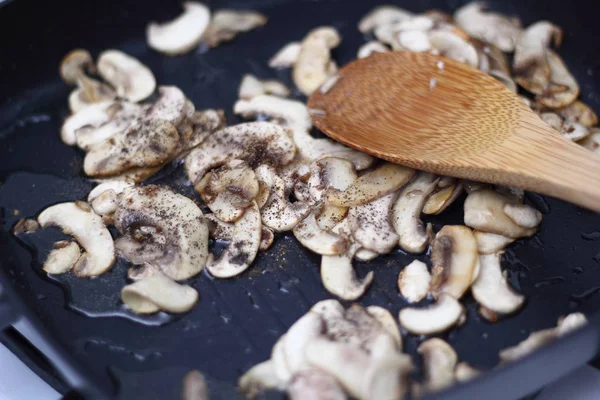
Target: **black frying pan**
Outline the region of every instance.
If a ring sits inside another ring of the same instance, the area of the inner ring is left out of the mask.
[[[77,393],[89,398],[178,399],[183,374],[194,367],[208,375],[213,399],[235,399],[235,382],[241,373],[269,356],[274,341],[315,302],[329,297],[320,283],[317,257],[301,247],[290,235],[280,235],[272,249],[260,255],[250,270],[234,280],[213,280],[203,273],[191,282],[201,295],[200,303],[188,314],[174,317],[163,314],[134,321],[120,306],[118,293],[125,281],[126,264],[118,263],[112,271],[96,279],[85,280],[66,276],[55,282],[41,273],[41,264],[52,242],[64,236],[51,228],[21,241],[3,233],[0,256],[3,291],[0,296],[0,326],[8,326],[20,316],[33,324],[35,334],[49,349],[43,357],[12,328],[3,329],[2,340],[57,390],[75,399]],[[210,2],[211,8],[231,7],[259,9],[270,17],[268,25],[211,51],[169,58],[149,50],[143,34],[148,20],[168,20],[180,12],[179,2],[126,0],[97,2],[16,0],[0,9],[0,89],[0,203],[3,213],[3,230],[7,232],[20,217],[33,216],[52,203],[85,198],[92,184],[81,175],[82,153],[59,142],[58,129],[68,113],[66,100],[70,89],[58,79],[57,68],[62,56],[75,47],[87,47],[94,55],[104,48],[119,48],[139,58],[153,70],[160,84],[178,85],[199,109],[211,107],[226,109],[231,123],[237,122],[230,112],[242,74],[249,72],[261,77],[276,77],[290,84],[289,71],[277,72],[266,67],[266,61],[280,47],[318,25],[331,24],[340,30],[344,43],[334,52],[340,66],[352,59],[363,39],[355,24],[376,2],[259,0]],[[591,359],[599,349],[600,321],[593,315],[600,307],[600,216],[568,204],[531,193],[526,199],[545,214],[539,235],[511,246],[504,259],[512,284],[527,296],[527,304],[519,314],[492,325],[477,317],[473,300],[468,299],[468,323],[445,336],[461,358],[479,368],[490,369],[498,362],[498,351],[525,338],[531,331],[554,326],[559,316],[580,310],[592,318],[589,326],[519,362],[437,396],[446,399],[485,398],[489,399],[514,398],[534,392],[541,386]],[[592,1],[574,0],[567,3],[556,0],[542,3],[537,1],[491,2],[492,8],[521,16],[525,24],[546,18],[562,26],[567,34],[561,54],[581,85],[583,101],[600,111],[599,88],[594,76],[600,72],[596,7]],[[396,288],[398,270],[413,258],[398,251],[357,267],[360,275],[373,268],[376,282],[360,302],[381,305],[395,313],[405,305]],[[193,195],[181,170],[172,165],[150,180]],[[463,1],[396,2],[414,12],[436,7],[449,12]],[[437,230],[444,224],[462,222],[462,200],[441,216],[431,219]],[[405,350],[414,355],[421,338],[407,336]]]

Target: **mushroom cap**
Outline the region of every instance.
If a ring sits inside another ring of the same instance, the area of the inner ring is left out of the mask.
[[[118,96],[133,102],[137,102],[146,98],[152,94],[156,87],[156,80],[151,70],[135,58],[125,53],[118,50],[106,50],[100,54],[97,63],[98,73],[115,88]]]

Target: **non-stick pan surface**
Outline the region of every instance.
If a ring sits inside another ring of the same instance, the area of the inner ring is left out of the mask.
[[[3,213],[3,229],[7,232],[19,218],[35,216],[50,204],[85,198],[93,184],[81,174],[82,153],[59,142],[58,131],[68,113],[67,99],[70,89],[59,80],[57,69],[61,57],[73,48],[85,47],[95,55],[105,48],[119,48],[140,59],[154,71],[159,84],[179,86],[198,108],[225,108],[231,124],[238,120],[230,113],[242,74],[251,73],[263,78],[278,78],[291,85],[288,71],[274,71],[265,64],[274,51],[319,25],[334,25],[344,38],[334,57],[341,65],[353,59],[363,39],[355,24],[377,2],[321,1],[209,1],[212,9],[227,7],[257,9],[270,16],[267,26],[207,52],[201,50],[171,59],[150,50],[144,40],[145,25],[151,20],[168,20],[180,12],[179,1],[105,1],[101,2],[16,0],[0,9],[0,89],[0,203]],[[235,280],[214,280],[204,273],[190,282],[200,292],[200,302],[190,313],[178,317],[161,314],[135,322],[120,305],[118,293],[125,282],[126,265],[120,261],[110,273],[88,280],[66,276],[55,282],[41,272],[41,265],[53,241],[65,236],[56,230],[46,230],[19,241],[12,237],[2,239],[3,264],[10,283],[40,318],[48,332],[64,346],[88,376],[93,376],[106,391],[125,399],[178,398],[182,374],[191,369],[201,370],[209,377],[213,398],[233,399],[237,377],[249,367],[268,358],[274,341],[315,302],[330,297],[321,285],[318,269],[319,257],[302,248],[291,235],[279,235],[270,251],[260,254],[251,269]],[[527,304],[519,314],[491,325],[476,315],[473,299],[468,299],[468,323],[444,336],[457,351],[460,359],[487,370],[497,364],[498,350],[523,340],[530,332],[555,325],[558,316],[577,311],[593,315],[600,307],[600,216],[553,199],[529,193],[526,200],[545,214],[539,234],[510,246],[503,260],[513,285],[527,296]],[[592,1],[574,0],[568,3],[560,1],[491,2],[491,8],[521,16],[525,24],[546,18],[562,26],[566,33],[561,54],[581,85],[583,100],[600,112],[599,89],[595,76],[600,73],[596,11]],[[406,305],[396,289],[397,272],[414,258],[397,251],[368,263],[358,263],[359,275],[375,270],[375,284],[360,301],[365,305],[378,304],[395,313]],[[152,179],[195,197],[180,167],[171,166]],[[436,8],[451,12],[463,1],[404,1],[395,3],[412,11]],[[431,219],[436,229],[448,223],[462,223],[462,200],[441,216]],[[529,360],[532,376],[542,374],[551,363],[568,363],[568,354],[563,352],[564,358],[555,356]],[[527,388],[527,373],[503,383],[509,394],[511,385]],[[422,338],[407,336],[404,350],[414,355]]]

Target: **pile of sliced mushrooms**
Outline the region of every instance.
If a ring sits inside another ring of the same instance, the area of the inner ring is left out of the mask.
[[[438,337],[425,340],[417,350],[423,356],[425,381],[411,383],[412,359],[402,352],[402,330],[415,335],[438,335],[464,323],[467,315],[460,299],[469,291],[478,304],[481,317],[493,322],[519,311],[526,299],[512,288],[502,267],[502,253],[513,241],[535,235],[543,214],[525,203],[522,190],[442,177],[381,161],[328,139],[312,137],[311,111],[304,102],[289,98],[292,91],[279,81],[243,76],[233,112],[251,121],[229,126],[221,109],[198,110],[179,87],[157,85],[153,73],[137,59],[118,50],[102,51],[95,63],[88,52],[79,48],[66,55],[59,69],[64,82],[76,86],[68,100],[71,113],[59,132],[64,143],[84,150],[84,173],[98,183],[86,200],[50,206],[36,218],[40,227],[57,226],[74,240],[56,242],[43,267],[49,274],[73,273],[81,277],[95,277],[109,270],[119,256],[129,262],[128,283],[121,292],[122,302],[136,314],[188,312],[200,298],[198,292],[185,282],[205,269],[215,278],[232,278],[249,269],[259,251],[267,251],[278,233],[290,231],[304,247],[322,256],[320,268],[323,287],[336,298],[351,301],[361,298],[375,278],[373,271],[359,279],[353,268],[353,260],[370,261],[397,248],[414,255],[430,250],[431,267],[416,259],[398,273],[398,290],[412,306],[403,308],[396,319],[384,308],[354,304],[346,309],[336,300],[321,301],[298,320],[274,346],[270,359],[250,369],[238,382],[243,392],[250,397],[269,387],[287,391],[291,398],[347,399],[402,399],[408,392],[417,397],[475,377],[480,372],[459,360],[450,345]],[[453,16],[433,10],[419,15],[394,6],[379,6],[359,20],[358,29],[371,39],[358,49],[357,58],[369,57],[374,52],[404,51],[429,52],[456,59],[490,74],[516,93],[519,86],[529,94],[522,100],[566,138],[600,153],[600,130],[595,112],[578,99],[579,86],[553,47],[560,45],[562,29],[544,20],[523,28],[519,19],[488,11],[477,1],[458,9]],[[171,56],[189,52],[202,45],[211,48],[268,22],[265,16],[254,11],[212,10],[200,3],[187,2],[183,14],[171,22],[149,24],[146,37],[151,48]],[[287,44],[267,62],[274,69],[290,68],[295,87],[306,96],[317,90],[326,91],[335,83],[337,66],[331,52],[342,40],[335,27],[325,26],[312,29],[303,39]],[[572,314],[561,319],[557,327],[534,333],[523,342],[500,353],[502,362],[513,361],[585,323],[584,315]],[[139,184],[169,163],[182,161],[188,177],[206,207],[203,211],[195,201],[164,186]],[[445,226],[436,232],[421,217],[440,214],[464,195],[464,225]],[[210,238],[230,242],[218,258],[208,249]],[[435,300],[428,307],[415,304],[427,298]],[[117,239],[110,236],[109,224],[119,231]],[[21,223],[19,233],[36,222]],[[513,53],[512,67],[506,57]]]

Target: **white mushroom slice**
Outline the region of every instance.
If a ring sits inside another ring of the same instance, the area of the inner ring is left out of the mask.
[[[423,207],[423,213],[427,215],[437,215],[441,213],[454,203],[454,202],[463,192],[464,187],[462,181],[455,181],[449,186],[441,187],[439,183],[432,193],[428,196]]]
[[[454,372],[454,377],[457,382],[461,382],[463,383],[471,380],[481,375],[482,373],[480,370],[476,369],[470,365],[466,362],[461,362],[456,365]]]
[[[166,23],[160,24],[153,22],[148,25],[146,31],[146,38],[149,46],[159,52],[169,55],[177,55],[186,53],[197,47],[209,25],[211,16],[209,8],[203,4],[198,2],[183,2],[184,12],[176,18]]]
[[[84,49],[75,49],[71,51],[61,60],[59,72],[61,77],[65,83],[73,85],[78,84],[82,76],[87,72],[94,72],[95,67],[90,53]]]
[[[414,14],[410,12],[395,6],[386,5],[382,6],[378,6],[363,17],[358,24],[358,28],[361,33],[368,33],[380,26],[392,25],[399,22],[412,18]]]
[[[374,162],[374,158],[366,154],[345,146],[326,138],[316,139],[310,135],[312,124],[311,117],[305,104],[301,102],[268,95],[260,95],[248,101],[240,100],[234,105],[234,112],[246,118],[255,117],[261,115],[269,115],[272,119],[281,121],[292,130],[293,139],[301,159],[312,161],[327,157],[336,157],[346,159],[353,163],[357,170],[368,168]]]
[[[402,32],[419,31],[426,32],[432,29],[435,25],[435,21],[430,17],[426,15],[417,15],[399,22],[394,25],[397,30]]]
[[[452,347],[442,339],[437,338],[433,338],[427,340],[420,344],[417,350],[423,357],[423,365],[425,380],[423,384],[418,386],[418,395],[422,395],[426,393],[431,393],[438,392],[447,387],[451,386],[454,382],[454,371],[458,360],[458,356]]]
[[[474,231],[473,234],[477,242],[477,248],[479,254],[490,254],[495,253],[501,251],[509,245],[515,241],[515,239],[510,238],[500,235],[478,231]]]
[[[127,188],[122,194],[119,205],[114,215],[115,226],[124,236],[118,239],[117,246],[124,258],[135,264],[147,264],[161,270],[169,277],[177,281],[187,279],[199,273],[203,268],[208,255],[208,228],[202,212],[192,200],[169,189],[153,185]]]
[[[357,175],[351,162],[344,159],[332,157],[325,157],[310,164],[310,177],[307,182],[310,194],[313,199],[318,202],[322,201],[326,191],[330,188],[344,191],[356,181]]]
[[[114,101],[106,101],[93,104],[75,113],[66,119],[61,129],[60,135],[63,142],[68,145],[75,145],[77,142],[77,130],[83,127],[97,127],[106,123],[110,120],[110,114],[106,111],[116,104]]]
[[[528,205],[522,204],[512,204],[508,203],[504,205],[503,211],[506,215],[518,225],[524,228],[535,228],[541,223],[542,219],[542,215],[539,211]]]
[[[371,271],[361,280],[358,279],[352,265],[352,260],[358,248],[357,244],[352,244],[346,253],[334,256],[322,256],[320,272],[323,284],[327,291],[336,296],[349,301],[355,300],[362,296],[371,284],[373,280],[373,272]]]
[[[177,129],[169,122],[162,120],[151,120],[146,123],[135,126],[125,131],[116,134],[108,140],[94,146],[89,150],[84,159],[84,171],[89,176],[98,177],[114,175],[136,167],[152,167],[161,165],[173,156],[179,143],[179,135]]]
[[[292,375],[299,372],[308,370],[311,368],[305,356],[305,346],[313,339],[321,336],[324,329],[324,324],[320,315],[314,312],[308,312],[294,323],[287,332],[283,341],[283,347],[288,368]]]
[[[162,274],[162,272],[157,268],[153,266],[147,265],[136,265],[138,266],[133,266],[128,269],[127,274],[127,278],[133,281],[142,280],[140,279],[145,279],[158,274]]]
[[[322,400],[346,400],[347,396],[334,377],[318,369],[311,370],[302,372],[294,375],[287,389],[287,392],[290,400],[303,400],[307,399]]]
[[[284,97],[290,96],[290,90],[280,82],[275,80],[266,80],[262,81],[250,74],[246,74],[242,79],[238,92],[238,98],[248,100],[260,95],[269,94]]]
[[[213,214],[204,214],[205,218],[207,222],[210,236],[212,238],[228,241],[232,240],[234,231],[234,224],[232,223],[225,222],[219,219]],[[261,240],[259,250],[264,251],[268,249],[272,244],[274,240],[274,235],[272,230],[262,225],[261,234]]]
[[[437,302],[425,308],[405,308],[400,311],[399,316],[400,326],[404,328],[412,334],[421,335],[428,335],[443,332],[458,324],[464,316],[464,308],[459,302],[450,295],[443,293],[438,297]]]
[[[271,356],[271,360],[274,373],[277,379],[284,384],[287,385],[292,378],[292,374],[289,368],[286,357],[284,343],[285,339],[285,335],[282,335],[275,344],[272,349]]]
[[[238,33],[247,32],[264,25],[267,23],[267,17],[259,12],[246,10],[220,9],[215,12],[203,40],[209,47],[215,47],[221,43],[232,40],[236,37]]]
[[[76,263],[80,256],[80,249],[77,243],[70,241],[63,241],[65,240],[54,243],[53,248],[46,259],[43,266],[44,271],[50,274],[60,274],[68,272]]]
[[[590,134],[590,129],[584,125],[573,121],[568,120],[564,120],[557,114],[550,112],[546,112],[539,115],[541,116],[542,120],[555,129],[564,137],[569,140],[574,141],[578,141],[586,137]]]
[[[330,230],[336,225],[346,218],[348,211],[348,207],[340,207],[328,205],[324,205],[321,210],[317,215],[317,223],[319,227],[324,230]],[[373,252],[375,258],[378,254]],[[366,251],[371,252],[370,250],[364,249]]]
[[[431,43],[429,37],[427,33],[420,30],[408,30],[410,31],[399,32],[397,36],[398,44],[403,48],[410,51],[419,52],[423,52],[431,50]]]
[[[260,392],[271,389],[284,390],[284,384],[276,375],[273,366],[273,361],[268,360],[260,363],[254,366],[247,371],[239,378],[238,383],[239,389],[246,398],[252,399],[256,397]]]
[[[97,197],[106,191],[111,190],[118,195],[122,193],[126,188],[133,186],[134,185],[130,182],[113,180],[109,180],[101,183],[92,189],[88,195],[87,202],[91,202]]]
[[[124,287],[121,292],[121,299],[125,305],[135,313],[144,314],[152,313],[161,310],[174,313],[182,313],[188,311],[195,305],[198,300],[198,292],[193,288],[187,285],[182,285],[177,283],[163,274],[158,274],[147,278],[139,280]]]
[[[370,261],[378,257],[379,255],[378,253],[368,249],[367,249],[362,248],[356,251],[354,258],[360,261],[367,262],[365,261]]]
[[[407,252],[416,253],[422,253],[425,249],[430,239],[430,233],[425,227],[420,217],[424,205],[427,198],[436,187],[438,183],[437,176],[429,173],[419,172],[412,181],[402,189],[398,198],[393,207],[392,224],[399,238],[398,242],[400,247]]]
[[[348,223],[354,239],[364,248],[375,251],[379,254],[387,254],[395,247],[398,242],[398,237],[391,222],[391,210],[397,198],[397,193],[391,193],[365,204],[349,208],[348,215]]]
[[[97,214],[102,216],[112,214],[116,210],[118,203],[118,195],[111,189],[110,189],[103,192],[92,200],[90,204],[94,210]]]
[[[600,132],[596,132],[591,134],[579,142],[578,143],[582,146],[588,149],[593,152],[600,154]]]
[[[415,260],[402,269],[398,276],[398,287],[401,294],[408,302],[415,303],[424,299],[428,294],[430,290],[431,277],[426,264],[418,260]]]
[[[550,77],[550,88],[535,98],[546,107],[555,108],[565,107],[575,101],[580,92],[579,85],[566,66],[558,54],[551,50],[548,50],[546,55],[551,72]]]
[[[72,269],[78,277],[88,277],[100,275],[110,268],[115,260],[115,248],[112,238],[101,217],[94,213],[87,203],[77,202],[56,204],[44,210],[38,217],[38,221],[41,227],[57,226],[65,233],[74,237],[84,250]]]
[[[432,49],[436,50],[439,54],[456,60],[474,67],[478,67],[479,61],[477,51],[474,46],[459,36],[449,31],[441,30],[431,31],[429,35],[429,39]]]
[[[262,163],[273,165],[285,165],[292,161],[295,155],[295,146],[286,128],[267,122],[251,122],[228,127],[214,133],[195,148],[190,153],[185,159],[185,166],[188,176],[193,183],[198,183],[205,173],[212,168],[219,166],[232,159],[246,160],[253,169],[257,164]]]
[[[402,336],[395,318],[388,310],[382,307],[373,305],[366,307],[366,310],[374,319],[378,321],[388,334],[392,337],[396,344],[398,349],[402,349]]]
[[[348,207],[362,205],[389,194],[397,190],[409,181],[415,173],[413,169],[390,163],[386,163],[376,169],[361,176],[345,190],[341,191],[331,187],[326,194],[326,200],[329,204]]]
[[[196,370],[192,370],[186,374],[183,379],[182,400],[209,400],[209,395],[206,381],[203,374]]]
[[[513,52],[517,39],[522,30],[520,21],[516,18],[511,18],[498,13],[485,11],[485,3],[479,2],[471,2],[457,10],[454,14],[454,20],[459,27],[472,37],[494,45],[504,52]]]
[[[433,295],[436,299],[441,293],[445,293],[449,294],[456,299],[460,299],[462,296],[471,285],[476,276],[476,267],[478,259],[477,243],[471,230],[464,226],[456,226],[446,225],[437,234],[432,244],[431,256],[432,268],[432,274],[431,289]]]
[[[467,226],[484,232],[493,233],[514,239],[531,236],[536,232],[536,228],[525,228],[520,226],[505,214],[504,207],[507,203],[512,203],[511,199],[491,189],[482,189],[477,191],[470,193],[464,203],[464,221]]]
[[[81,88],[74,89],[68,97],[68,101],[69,109],[72,114],[80,111],[97,103],[109,101],[114,101],[116,98],[116,94],[112,88],[105,84],[101,83],[89,78],[86,78],[85,84],[87,89]]]
[[[348,250],[349,244],[349,239],[345,237],[320,228],[315,217],[315,212],[311,212],[304,220],[294,227],[293,231],[294,235],[299,242],[310,250],[318,254],[330,256],[343,254]]]
[[[294,65],[292,75],[295,84],[302,93],[308,96],[320,87],[327,79],[330,75],[329,66],[331,59],[330,51],[339,45],[341,39],[335,28],[331,27],[320,27],[313,30],[303,39],[298,57]]]
[[[595,127],[598,123],[598,118],[595,112],[588,106],[584,103],[578,100],[577,100],[567,106],[556,110],[556,111],[561,117],[568,121],[579,123],[587,127]]]
[[[209,136],[215,132],[225,127],[227,123],[224,112],[223,110],[207,109],[200,111],[196,111],[189,120],[193,125],[193,131],[191,136],[186,143],[185,150],[189,150],[197,146],[205,140]]]
[[[390,51],[389,48],[382,43],[376,40],[372,40],[362,45],[359,49],[357,53],[357,57],[359,59],[368,57],[374,53],[385,53]]]
[[[252,206],[248,207],[242,217],[235,223],[231,241],[227,249],[223,251],[219,259],[215,260],[211,253],[206,264],[206,268],[212,276],[219,278],[230,278],[240,274],[247,269],[254,260],[258,251],[261,240],[261,220],[260,211],[254,200]]]
[[[502,273],[501,268],[501,252],[497,252],[492,254],[485,254],[480,256],[480,269],[479,276],[472,285],[471,290],[473,296],[478,303],[484,307],[496,313],[504,315],[513,313],[523,305],[525,298],[524,296],[516,293],[509,285],[506,278]]]
[[[106,50],[100,54],[97,63],[98,73],[109,83],[115,88],[118,96],[133,102],[137,102],[143,100],[152,94],[156,87],[156,80],[151,70],[135,58],[125,53],[118,50]]]
[[[295,64],[300,53],[301,46],[301,42],[290,42],[282,48],[270,59],[268,63],[269,67],[278,69],[283,68],[290,68]]]
[[[500,359],[504,362],[513,361],[517,360],[527,355],[532,353],[543,346],[550,343],[563,336],[579,328],[587,323],[586,317],[580,313],[573,313],[559,319],[557,327],[543,330],[531,333],[526,339],[515,346],[504,349],[499,354]]]
[[[27,234],[31,233],[36,232],[39,227],[39,223],[36,220],[28,218],[23,218],[18,220],[11,230],[12,234],[17,236],[23,234]]]

